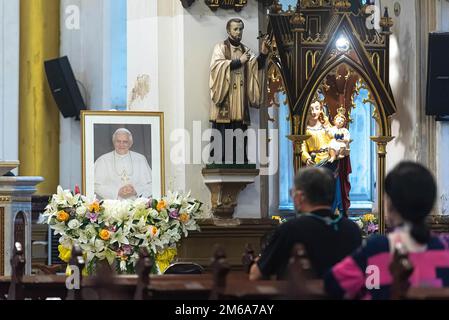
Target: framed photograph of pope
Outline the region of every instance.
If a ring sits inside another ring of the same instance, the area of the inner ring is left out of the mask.
[[[88,196],[96,195],[97,199],[104,200],[131,200],[140,197],[146,197],[161,198],[165,193],[164,150],[164,120],[163,113],[153,112],[92,111],[83,111],[82,116],[82,163],[83,193]]]

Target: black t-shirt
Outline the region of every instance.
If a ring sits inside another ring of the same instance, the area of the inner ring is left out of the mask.
[[[288,264],[292,249],[295,244],[300,243],[304,245],[314,270],[318,277],[322,278],[325,272],[337,263],[350,254],[361,245],[362,239],[359,227],[352,221],[344,217],[334,225],[327,224],[322,218],[334,218],[330,210],[320,210],[314,212],[310,215],[303,215],[293,220],[286,222],[277,228],[272,237],[269,244],[261,255],[258,265],[264,277],[268,277],[272,275],[276,275],[280,278],[285,278]]]

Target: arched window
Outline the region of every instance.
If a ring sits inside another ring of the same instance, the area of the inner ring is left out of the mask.
[[[293,143],[286,137],[291,134],[290,117],[290,112],[289,107],[286,103],[286,95],[282,93],[279,93],[279,117],[278,115],[279,122],[278,126],[279,130],[279,210],[282,212],[294,211],[294,206],[290,195],[290,191],[293,186],[294,180],[293,150]]]
[[[110,86],[111,106],[115,107],[120,110],[125,110],[127,103],[127,0],[115,0],[110,3],[110,54]]]
[[[352,174],[350,175],[351,189],[350,195],[351,205],[350,209],[352,213],[363,213],[367,210],[371,212],[375,200],[376,162],[376,153],[375,144],[368,137],[375,136],[376,130],[376,123],[372,116],[374,112],[374,105],[370,98],[369,90],[362,86],[354,95],[354,108],[351,113],[352,122],[349,128],[351,137],[363,137],[363,139],[355,139],[351,146],[351,159],[357,159],[357,161],[352,161]]]

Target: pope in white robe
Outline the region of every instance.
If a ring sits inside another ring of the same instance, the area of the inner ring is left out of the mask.
[[[113,136],[113,141],[115,150],[103,155],[96,160],[94,171],[95,176],[94,191],[99,199],[121,200],[128,199],[135,199],[138,197],[148,197],[152,196],[152,172],[147,160],[143,155],[129,150],[133,142],[131,132],[123,128],[117,130]]]

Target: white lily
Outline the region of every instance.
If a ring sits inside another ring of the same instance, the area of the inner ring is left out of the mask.
[[[115,243],[116,242],[121,243],[119,244],[124,244],[128,245],[129,243],[129,241],[126,234],[123,229],[119,229],[112,235],[111,244]]]

